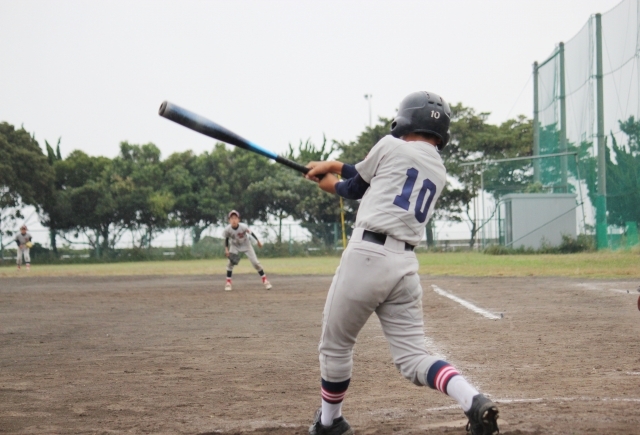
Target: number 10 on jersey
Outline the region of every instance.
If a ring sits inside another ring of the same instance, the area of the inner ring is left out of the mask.
[[[436,192],[436,185],[430,180],[426,178],[423,182],[416,201],[414,212],[416,218],[421,224],[425,221],[434,196]],[[419,174],[418,170],[414,168],[411,168],[406,171],[407,179],[402,188],[401,194],[395,197],[393,204],[405,210],[409,211],[410,205],[410,198]],[[428,191],[428,196],[425,202],[425,199]]]

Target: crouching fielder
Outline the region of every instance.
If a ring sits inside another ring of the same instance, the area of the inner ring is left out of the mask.
[[[26,265],[27,270],[31,269],[30,268],[30,248],[32,245],[32,237],[27,231],[26,225],[22,225],[20,229],[20,233],[16,235],[14,239],[18,245],[17,254],[17,267],[19,271],[21,268],[22,260],[24,255],[24,261]]]
[[[227,264],[227,275],[225,287],[225,291],[232,291],[232,272],[235,265],[239,263],[240,253],[244,253],[258,272],[261,278],[263,284],[268,291],[272,288],[256,255],[250,240],[248,236],[251,235],[258,242],[258,247],[262,247],[262,244],[254,233],[252,233],[246,224],[240,223],[240,215],[235,209],[228,214],[229,224],[224,230],[225,244],[225,255],[229,260]]]

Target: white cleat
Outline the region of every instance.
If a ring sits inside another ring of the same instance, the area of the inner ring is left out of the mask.
[[[227,282],[225,285],[225,286],[224,290],[227,291],[232,291],[232,287],[231,283]]]
[[[268,290],[272,289],[272,286],[268,280],[265,280],[263,284],[264,284],[265,288]]]

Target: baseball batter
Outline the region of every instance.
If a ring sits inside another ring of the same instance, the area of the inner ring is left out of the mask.
[[[354,231],[331,284],[324,308],[319,353],[322,403],[309,430],[311,435],[349,435],[354,433],[340,409],[351,379],[353,349],[358,334],[373,312],[377,314],[397,368],[405,378],[420,386],[428,386],[449,395],[459,403],[469,420],[467,431],[474,435],[498,434],[498,410],[494,403],[476,390],[452,365],[429,354],[426,350],[422,306],[422,293],[414,247],[423,239],[425,227],[431,216],[436,202],[446,183],[446,171],[439,153],[449,140],[450,108],[440,96],[429,92],[417,92],[409,95],[403,100],[391,127],[391,135],[382,138],[371,150],[366,158],[354,166],[335,161],[310,162],[307,177],[319,183],[321,189],[351,199],[362,199],[357,215]],[[341,174],[342,181],[332,174]]]
[[[20,233],[16,235],[14,239],[18,246],[17,253],[17,267],[20,271],[23,257],[26,265],[27,270],[30,270],[30,248],[32,245],[32,236],[27,232],[27,228],[24,224],[20,228]]]
[[[244,253],[249,259],[255,269],[257,270],[266,289],[269,290],[273,287],[268,280],[260,263],[255,253],[249,237],[250,235],[256,240],[258,247],[262,248],[262,244],[254,233],[250,231],[248,226],[240,222],[240,215],[235,209],[228,214],[229,224],[224,230],[225,244],[225,254],[228,259],[227,268],[227,275],[225,287],[225,291],[232,291],[232,274],[234,266],[238,264],[240,257],[240,253]]]

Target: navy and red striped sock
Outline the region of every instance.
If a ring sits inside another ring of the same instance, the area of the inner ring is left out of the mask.
[[[340,382],[330,382],[323,379],[321,381],[322,406],[321,423],[324,426],[330,426],[334,420],[342,415],[341,412],[342,403],[346,394],[350,381],[350,379]]]
[[[466,413],[470,408],[474,397],[478,392],[457,370],[457,369],[445,361],[439,360],[431,366],[427,372],[427,382],[430,387],[450,396],[456,400]]]
[[[447,385],[453,376],[459,375],[459,372],[451,365],[445,361],[438,360],[430,367],[427,373],[427,384],[432,388],[442,392],[442,393],[447,394]]]

